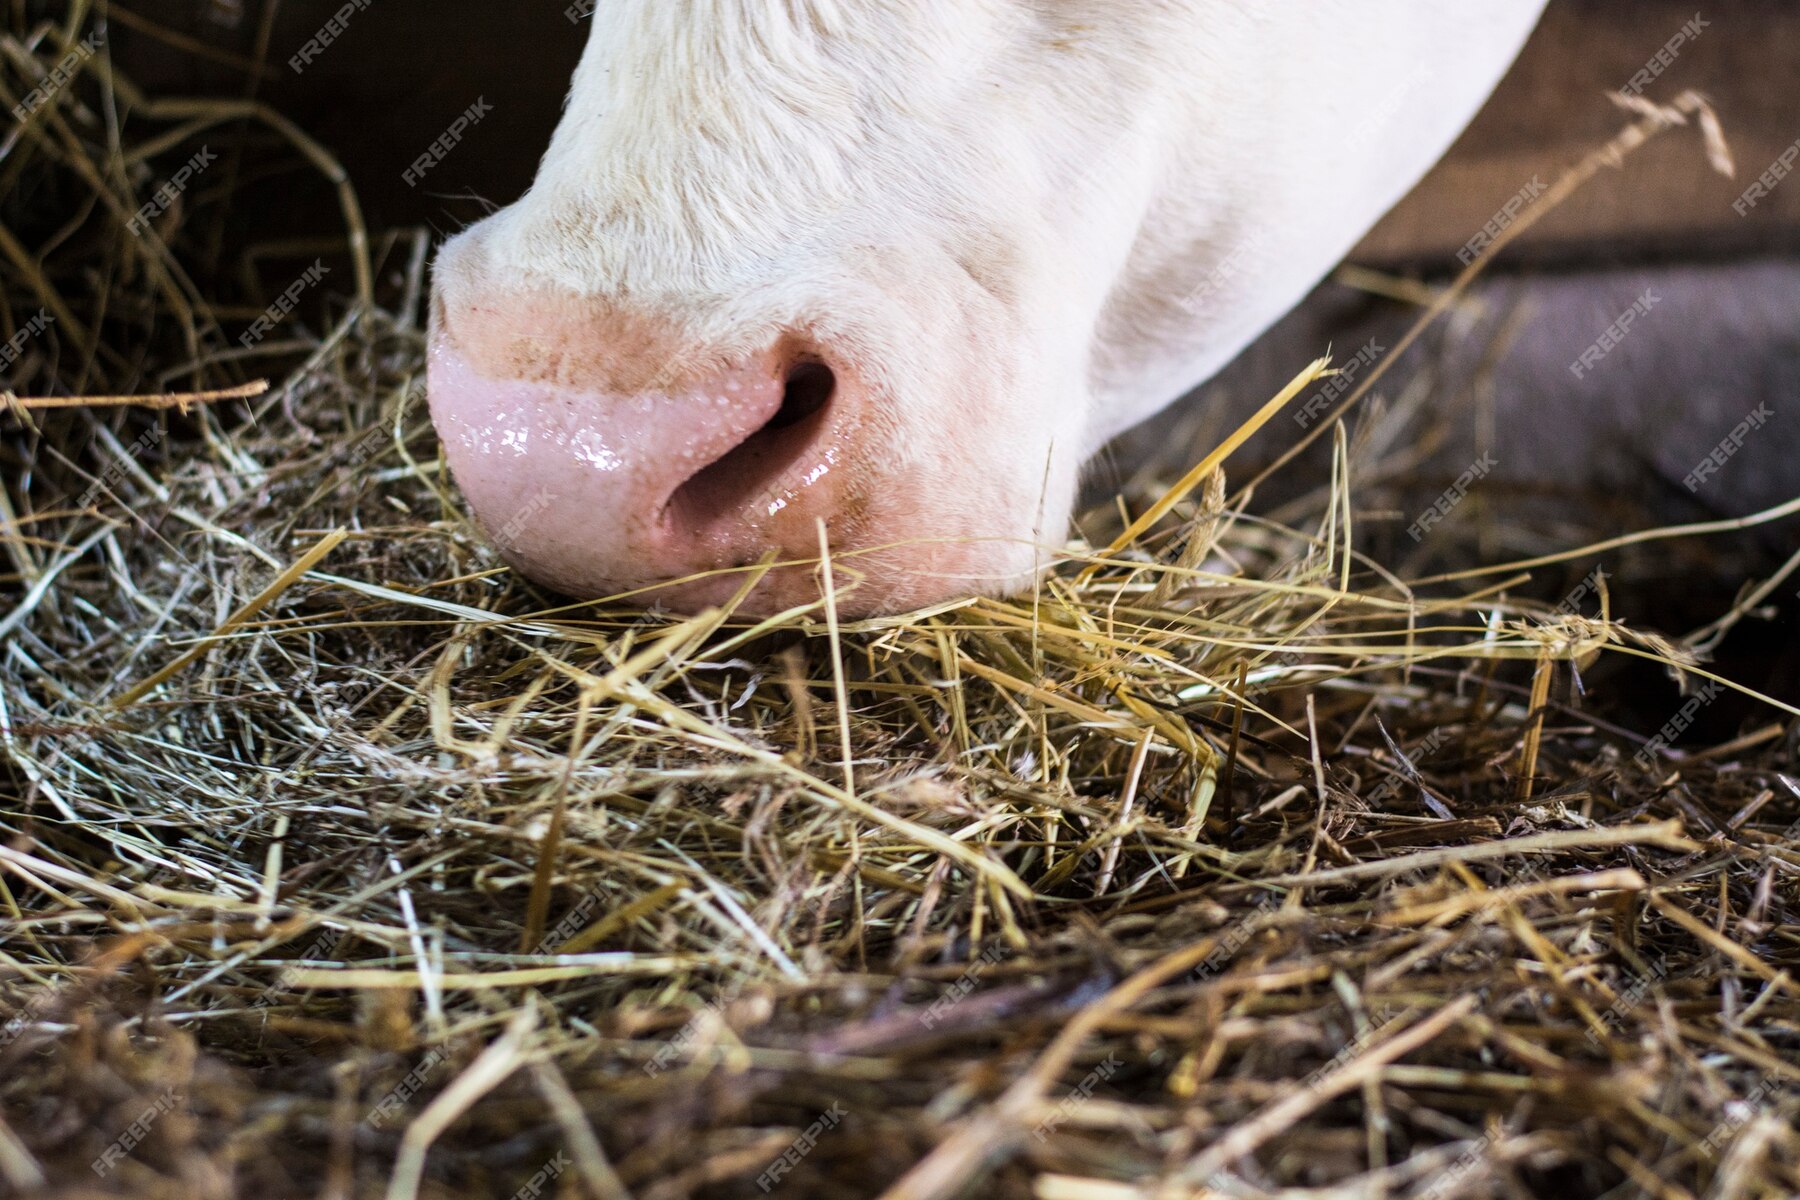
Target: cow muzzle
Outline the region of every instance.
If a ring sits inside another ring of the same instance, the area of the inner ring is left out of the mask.
[[[720,360],[682,347],[650,330],[655,322],[598,310],[573,298],[536,295],[489,296],[458,311],[441,304],[434,319],[429,360],[429,404],[452,471],[485,533],[506,560],[530,578],[582,600],[614,597],[686,610],[722,602],[738,592],[747,570],[775,564],[747,607],[766,611],[818,597],[814,571],[821,521],[835,544],[855,543],[857,504],[847,470],[862,390],[855,375],[801,335],[784,336],[762,351]]]

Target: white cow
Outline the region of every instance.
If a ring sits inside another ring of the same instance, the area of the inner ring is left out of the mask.
[[[459,486],[503,555],[525,573],[566,593],[693,608],[732,596],[744,566],[779,558],[746,607],[763,612],[816,598],[820,522],[826,527],[846,612],[877,612],[1027,585],[1065,534],[1082,463],[1107,440],[1203,381],[1291,307],[1429,169],[1482,104],[1539,17],[1541,0],[689,0],[611,0],[598,6],[590,42],[536,183],[520,201],[448,242],[437,263],[430,371],[431,409]]]

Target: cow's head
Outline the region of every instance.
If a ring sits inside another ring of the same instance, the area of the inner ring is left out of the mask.
[[[1209,266],[1241,253],[1247,211],[1282,212],[1266,195],[1281,173],[1241,164],[1269,151],[1253,122],[1238,131],[1221,110],[1208,140],[1187,138],[1209,98],[1218,106],[1244,69],[1229,62],[1259,22],[1220,0],[1149,6],[1158,16],[1092,22],[1097,6],[1072,0],[692,0],[687,4],[615,0],[601,5],[563,119],[529,193],[447,244],[438,262],[430,368],[431,408],[456,479],[496,546],[526,574],[580,598],[635,592],[641,601],[690,608],[727,599],[763,559],[805,563],[770,572],[747,606],[764,612],[814,598],[822,521],[851,612],[888,610],[1024,584],[1065,533],[1081,463],[1106,437],[1177,395],[1282,311],[1348,244],[1336,233],[1312,250],[1305,230],[1257,250],[1263,260],[1303,248],[1301,273],[1241,307],[1242,285],[1193,303]],[[1220,186],[1174,197],[1211,153]],[[1372,220],[1411,179],[1384,184]]]

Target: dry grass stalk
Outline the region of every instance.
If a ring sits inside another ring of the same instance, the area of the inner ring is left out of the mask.
[[[0,434],[6,615],[0,625],[0,1176],[14,1192],[72,1197],[509,1196],[567,1154],[570,1194],[661,1198],[753,1194],[777,1158],[808,1146],[778,1195],[1245,1196],[1791,1195],[1797,1192],[1800,785],[1776,727],[1709,755],[1649,755],[1554,684],[1554,666],[1630,654],[1709,680],[1690,653],[1623,623],[1511,598],[1517,584],[1393,580],[1355,554],[1345,469],[1307,528],[1252,519],[1225,503],[1217,453],[1176,484],[1147,489],[1104,553],[1070,552],[1034,596],[845,624],[832,603],[857,564],[821,555],[826,601],[766,622],[719,611],[684,620],[546,597],[508,572],[459,514],[419,400],[421,275],[410,267],[394,298],[373,295],[383,258],[406,242],[364,235],[342,172],[266,110],[144,101],[114,162],[101,90],[83,77],[10,140],[0,170],[96,195],[86,222],[41,256],[17,206],[0,206],[6,297],[69,315],[61,345],[32,344],[10,382],[50,396],[241,385],[216,307],[182,269],[222,202],[194,203],[144,240],[122,234],[155,157],[184,152],[166,122],[255,119],[280,136],[245,149],[320,169],[342,213],[359,296],[266,353],[292,370],[270,400],[169,411],[48,409]],[[11,28],[0,71],[57,60],[74,27]],[[97,262],[120,280],[103,311],[73,299]],[[120,1154],[119,1136],[154,1107],[142,1139]],[[1673,118],[1638,113],[1639,141]],[[170,364],[148,389],[137,362]]]

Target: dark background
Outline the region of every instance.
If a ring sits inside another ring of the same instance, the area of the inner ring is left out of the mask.
[[[425,224],[448,228],[481,214],[481,199],[503,206],[525,190],[554,127],[589,24],[569,19],[565,0],[372,0],[315,62],[296,75],[287,62],[342,5],[336,0],[164,0],[111,7],[114,45],[137,78],[157,93],[255,94],[295,119],[338,156],[355,182],[373,227]],[[1435,174],[1368,239],[1356,258],[1377,265],[1440,268],[1502,198],[1549,163],[1571,162],[1618,127],[1618,110],[1596,100],[1622,85],[1697,11],[1692,3],[1669,0],[1554,0],[1515,69]],[[1800,189],[1780,189],[1745,220],[1728,209],[1742,187],[1708,179],[1678,146],[1651,147],[1628,189],[1594,189],[1571,202],[1515,251],[1512,260],[1545,264],[1800,250]],[[1700,10],[1709,24],[1647,92],[1656,99],[1693,87],[1711,96],[1725,122],[1747,181],[1800,135],[1800,7],[1785,0],[1728,0]],[[410,161],[479,95],[495,107],[458,150],[416,190],[400,178]],[[331,217],[273,188],[269,197],[299,223]],[[210,59],[187,52],[197,40]]]

